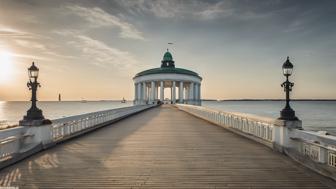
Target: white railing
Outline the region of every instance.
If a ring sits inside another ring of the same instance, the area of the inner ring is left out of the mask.
[[[90,113],[86,114],[53,120],[52,128],[51,132],[52,140],[55,141],[61,140],[62,138],[73,135],[82,131],[96,126],[127,115],[140,111],[154,105],[150,105],[148,106],[135,106],[123,108],[109,110]]]
[[[328,165],[329,165],[336,168],[336,153],[334,150],[333,152],[329,152],[328,155]]]
[[[308,143],[303,142],[301,146],[301,150],[300,152],[304,155],[315,161],[320,161],[320,148],[318,146],[312,145]]]
[[[1,160],[6,159],[16,153],[17,153],[18,149],[19,141],[18,142],[18,137],[14,136],[12,136],[1,140],[0,143],[0,158]]]
[[[18,153],[20,145],[20,140],[21,136],[23,138],[25,137],[24,133],[26,130],[26,128],[22,127],[16,127],[14,128],[5,129],[1,131],[0,132],[0,161],[6,160],[7,159],[11,157],[16,153]]]
[[[274,123],[273,119],[265,118],[260,117],[247,114],[235,113],[229,112],[225,112],[205,107],[188,105],[182,104],[178,104],[180,105],[176,105],[179,109],[183,110],[196,116],[221,126],[234,129],[238,131],[261,139],[272,143],[274,136],[273,138]]]
[[[308,167],[336,180],[336,154],[336,136],[327,135],[323,132],[307,131],[300,129],[301,121],[287,121],[270,118],[261,117],[253,115],[240,113],[226,112],[205,107],[181,104],[177,104],[178,108],[195,116],[221,126],[242,135],[262,143],[274,149],[284,153]]]
[[[290,139],[295,143],[297,144],[292,146],[298,152],[314,161],[319,163],[326,164],[334,168],[336,168],[336,136],[327,135],[323,132],[308,131],[300,130],[292,130],[289,134]]]
[[[19,127],[7,129],[0,131],[0,168],[2,168],[3,164],[6,160],[10,159],[17,154],[24,153],[35,148],[39,146],[39,145],[45,148],[58,142],[72,137],[85,132],[89,132],[93,128],[99,127],[132,114],[136,113],[149,108],[156,106],[157,105],[140,105],[138,106],[134,106],[103,111],[96,112],[74,116],[53,120],[52,119],[52,124],[48,125],[36,126],[35,127],[31,126]]]
[[[136,106],[132,107],[129,107],[109,110],[90,113],[86,114],[53,120],[52,129],[51,136],[52,134],[52,140],[55,141],[61,140],[62,138],[73,135],[82,131],[96,126],[110,121],[120,117],[134,113],[142,110],[148,108],[148,106]]]

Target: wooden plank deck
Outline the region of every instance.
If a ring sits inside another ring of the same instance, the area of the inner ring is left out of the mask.
[[[30,157],[12,166],[0,171],[0,186],[19,186],[19,188],[150,188],[173,188],[177,187],[186,188],[326,188],[325,179],[300,166],[288,158],[267,148],[262,145],[241,137],[215,125],[194,117],[171,106],[163,106],[159,108],[155,108],[120,121],[112,126],[108,126],[86,135],[69,141]]]

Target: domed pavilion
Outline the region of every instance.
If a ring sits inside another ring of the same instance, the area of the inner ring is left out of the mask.
[[[161,67],[147,70],[137,73],[133,79],[135,87],[135,94],[134,103],[135,105],[148,104],[154,104],[159,102],[166,103],[172,103],[170,104],[180,103],[196,105],[201,105],[201,85],[202,77],[199,76],[199,74],[190,70],[175,67],[175,63],[172,55],[167,48],[167,51],[165,53],[161,62]],[[164,94],[165,88],[170,88],[170,94]]]

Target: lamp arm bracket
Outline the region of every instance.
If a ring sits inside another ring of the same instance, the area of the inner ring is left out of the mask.
[[[27,82],[27,86],[29,89],[30,91],[32,88],[31,83],[29,82]]]
[[[286,86],[286,82],[283,82],[281,85],[281,87],[285,87]]]

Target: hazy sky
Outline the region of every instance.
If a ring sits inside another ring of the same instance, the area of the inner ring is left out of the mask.
[[[288,55],[295,66],[293,81],[295,82],[293,98],[336,98],[336,0],[326,1],[293,0],[283,1],[277,0],[187,1],[176,1],[172,0],[152,1],[119,0],[115,1],[84,0],[78,1],[43,0],[38,1],[0,0],[0,100],[29,100],[30,95],[26,85],[27,79],[27,69],[34,60],[40,68],[40,81],[43,87],[39,89],[39,100],[57,100],[58,93],[62,94],[64,100],[76,100],[85,99],[89,100],[110,99],[133,99],[134,87],[132,78],[137,72],[154,67],[159,67],[168,42],[175,43],[170,47],[176,66],[196,71],[203,77],[202,90],[202,98],[232,99],[243,98],[282,98],[284,94],[280,84],[284,80],[281,67]]]

